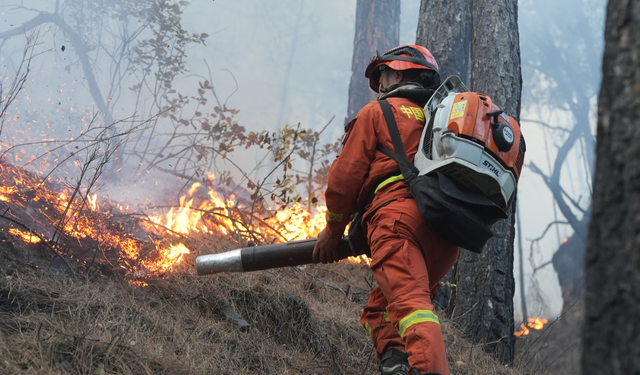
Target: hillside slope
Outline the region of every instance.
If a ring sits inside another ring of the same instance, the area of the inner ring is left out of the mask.
[[[359,322],[360,311],[367,299],[373,281],[368,266],[346,262],[330,265],[312,265],[242,274],[226,274],[198,277],[194,270],[195,254],[189,255],[173,274],[133,283],[117,275],[106,276],[97,269],[84,270],[73,275],[40,247],[12,241],[11,237],[0,231],[0,374],[345,374],[377,374],[378,361],[373,353],[369,337]],[[522,373],[502,366],[461,338],[452,323],[442,319],[452,374],[517,374]],[[214,241],[188,244],[204,253],[225,251],[238,246],[226,237]],[[42,263],[47,259],[49,266],[36,268],[25,260],[33,258],[35,253]]]

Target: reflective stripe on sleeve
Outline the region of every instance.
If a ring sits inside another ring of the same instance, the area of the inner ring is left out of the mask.
[[[342,214],[335,213],[328,211],[327,212],[327,220],[329,221],[342,222],[343,218],[344,215]]]
[[[402,319],[399,324],[399,333],[401,337],[404,337],[404,334],[408,328],[415,324],[423,322],[431,322],[435,323],[439,325],[439,321],[437,316],[430,310],[416,310]]]

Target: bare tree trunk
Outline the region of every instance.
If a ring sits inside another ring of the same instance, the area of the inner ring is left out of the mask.
[[[586,316],[583,334],[583,347],[582,366],[584,374],[640,374],[640,235],[640,155],[640,37],[640,1],[610,0],[608,4],[605,31],[605,50],[603,60],[603,78],[599,97],[598,114],[596,165],[593,200],[593,214],[587,241],[586,258]]]
[[[369,87],[368,79],[364,75],[365,70],[371,58],[377,51],[381,54],[398,45],[399,41],[400,7],[400,0],[358,0],[356,7],[356,17],[353,58],[352,63],[352,75],[349,87],[349,94],[348,113],[345,122],[351,121],[364,105],[376,98],[376,94]]]
[[[430,49],[438,61],[444,74],[460,74],[463,78],[469,65],[469,81],[471,90],[489,95],[497,106],[519,121],[522,82],[520,66],[520,55],[516,0],[457,1],[451,0],[423,0],[417,35],[417,43]],[[513,272],[515,222],[514,207],[510,207],[508,219],[498,221],[492,228],[495,235],[485,246],[481,254],[463,251],[453,272],[453,279],[458,286],[448,302],[447,309],[467,331],[476,343],[491,343],[483,348],[492,352],[504,363],[512,363],[514,354],[513,298],[515,287]],[[448,65],[454,66],[454,70],[449,70]],[[468,30],[466,37],[462,30]]]

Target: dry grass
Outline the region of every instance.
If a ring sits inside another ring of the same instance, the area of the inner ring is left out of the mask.
[[[473,344],[465,338],[463,332],[451,321],[441,319],[441,323],[445,340],[450,371],[452,375],[516,375],[533,374],[524,369],[524,364],[521,363],[519,354],[513,367],[509,367],[501,364],[495,359],[483,351],[483,345]]]
[[[20,263],[21,245],[14,244],[13,250],[0,245],[0,374],[326,374],[377,374],[377,363],[366,331],[359,325],[359,314],[368,297],[370,272],[366,266],[344,263],[328,266],[311,266],[263,271],[245,274],[227,274],[199,277],[194,272],[195,253],[175,274],[149,281],[147,286],[134,285],[118,276],[106,277],[95,271],[74,276],[50,270],[33,269]],[[448,321],[443,322],[452,374],[521,374],[494,361],[478,347],[473,348]],[[218,252],[238,246],[228,239],[217,239],[214,245],[203,241],[192,244],[192,248],[203,249],[214,246]],[[243,319],[249,326],[240,324]]]

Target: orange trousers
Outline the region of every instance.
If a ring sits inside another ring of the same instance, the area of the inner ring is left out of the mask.
[[[447,243],[431,231],[422,217],[413,199],[400,199],[378,209],[368,221],[366,230],[372,253],[371,269],[379,285],[371,292],[369,301],[362,313],[361,323],[370,333],[378,358],[386,351],[392,348],[404,350],[409,354],[410,369],[417,369],[420,374],[432,372],[445,375],[449,373],[443,338],[438,319],[433,312],[431,301],[439,282],[453,266],[459,254],[459,248]]]

